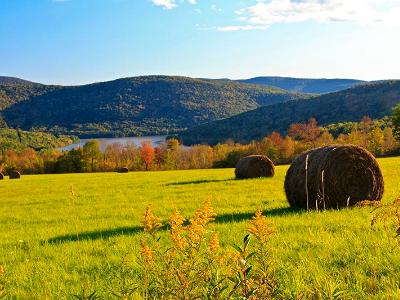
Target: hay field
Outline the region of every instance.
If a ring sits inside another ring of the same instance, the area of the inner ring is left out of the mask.
[[[300,299],[309,289],[318,288],[340,299],[343,291],[353,299],[400,299],[400,246],[396,241],[394,228],[381,225],[370,228],[371,208],[355,208],[338,211],[312,212],[308,213],[289,209],[283,190],[284,177],[288,166],[278,166],[274,178],[244,180],[234,180],[234,169],[129,173],[125,174],[111,173],[25,176],[20,180],[0,180],[0,264],[5,267],[6,298],[31,299],[69,299],[83,290],[96,291],[99,296],[109,298],[110,286],[118,284],[115,274],[120,274],[124,270],[135,274],[137,266],[136,261],[139,250],[139,242],[143,235],[140,222],[147,205],[151,203],[156,214],[167,220],[174,207],[178,207],[185,216],[189,217],[207,197],[211,196],[213,206],[218,216],[212,227],[220,232],[223,246],[229,247],[234,242],[240,242],[246,231],[245,221],[250,219],[256,209],[261,208],[277,227],[277,232],[270,241],[278,269],[278,280],[286,299]],[[384,202],[390,202],[400,195],[400,158],[379,159],[385,179],[385,189]]]

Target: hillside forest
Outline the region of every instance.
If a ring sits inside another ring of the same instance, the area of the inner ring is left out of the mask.
[[[201,79],[173,76],[144,76],[140,77],[124,78],[111,81],[78,86],[58,86],[46,85],[18,80],[0,80],[0,127],[20,128],[24,130],[36,130],[61,134],[75,135],[81,137],[109,137],[132,136],[161,135],[179,132],[196,125],[215,120],[225,118],[266,105],[307,97],[305,94],[286,91],[275,87],[249,84],[225,80],[215,80]]]

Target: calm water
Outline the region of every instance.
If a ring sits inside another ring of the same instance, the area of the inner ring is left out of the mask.
[[[69,150],[78,148],[83,146],[87,141],[94,140],[98,140],[100,143],[101,150],[104,151],[107,146],[107,145],[115,143],[122,143],[120,144],[125,145],[128,143],[132,143],[138,146],[140,146],[143,141],[151,141],[154,148],[166,140],[166,136],[147,136],[145,137],[134,137],[112,138],[103,138],[85,139],[81,139],[78,143],[72,144],[58,149],[62,151],[67,151]]]

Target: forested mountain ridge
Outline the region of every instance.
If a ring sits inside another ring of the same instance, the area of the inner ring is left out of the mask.
[[[39,96],[60,88],[59,86],[47,85],[31,82],[16,78],[6,77],[0,77],[0,111],[5,109],[10,106],[19,102],[27,100],[33,97]]]
[[[291,123],[305,122],[310,118],[315,117],[320,125],[325,125],[339,122],[350,121],[359,121],[364,115],[373,118],[381,118],[385,116],[391,115],[393,107],[400,102],[400,80],[374,82],[357,86],[343,91],[322,95],[318,97],[306,100],[302,99],[281,103],[266,106],[225,119],[212,122],[195,127],[181,134],[181,136],[185,144],[207,143],[214,144],[231,139],[240,142],[248,142],[252,140],[260,139],[274,131],[285,134]]]
[[[109,136],[163,134],[178,132],[190,127],[210,121],[225,118],[266,105],[305,97],[304,94],[288,92],[278,88],[240,83],[238,82],[166,76],[141,76],[79,86],[49,86],[32,83],[10,84],[0,85],[0,109],[5,120],[10,127],[26,129],[37,128],[44,130],[48,130],[58,133],[65,133],[83,136]]]
[[[33,82],[26,80],[14,77],[6,76],[0,76],[0,84],[34,84]]]
[[[238,80],[241,82],[261,85],[272,86],[295,92],[306,93],[319,94],[335,92],[353,87],[358,84],[367,83],[363,81],[351,79],[314,79],[296,78],[286,77],[267,76],[263,77],[258,77],[242,80]]]

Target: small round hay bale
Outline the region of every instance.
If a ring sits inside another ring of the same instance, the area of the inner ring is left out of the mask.
[[[319,210],[333,208],[341,208],[355,205],[363,200],[380,201],[382,198],[384,190],[384,183],[382,174],[379,166],[376,160],[372,154],[363,148],[352,145],[335,145],[315,149],[301,154],[293,162],[287,172],[284,185],[287,198],[292,207],[315,209]]]
[[[0,180],[3,180],[4,178],[4,173],[3,175],[0,171]]]
[[[259,155],[251,155],[240,159],[236,166],[235,173],[237,179],[255,178],[260,177],[273,177],[275,168],[273,163],[267,156]]]
[[[128,173],[129,171],[130,170],[126,167],[123,167],[119,169],[118,172],[121,173]]]
[[[15,170],[11,170],[10,172],[9,170],[9,179],[20,179],[21,177],[21,176],[20,172]]]

